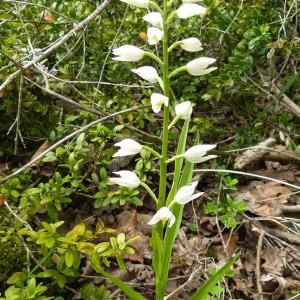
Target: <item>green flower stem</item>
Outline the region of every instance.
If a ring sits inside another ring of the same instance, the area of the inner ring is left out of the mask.
[[[144,50],[144,55],[149,57],[156,61],[157,62],[161,65],[163,65],[163,63],[161,59],[151,52],[145,51]]]
[[[151,148],[147,146],[143,145],[142,148],[146,150],[158,158],[161,159],[161,156],[158,152]]]
[[[159,187],[158,210],[165,205],[166,188],[167,172],[167,164],[166,162],[168,154],[168,136],[169,114],[169,106],[164,106],[164,117],[162,137],[163,141],[162,142],[162,153],[160,163],[160,178]],[[163,9],[164,7],[162,18],[163,16],[163,29],[164,33],[163,44],[163,77],[164,95],[170,99],[170,91],[169,68],[169,64],[168,41],[168,28],[166,20],[168,15],[167,0],[163,0]],[[160,230],[160,236],[162,236],[162,227]]]
[[[169,131],[177,122],[180,118],[180,117],[178,114],[172,121],[169,125],[168,128]]]
[[[172,72],[169,74],[169,79],[173,77],[178,74],[187,70],[187,67],[185,66],[181,66],[183,67],[180,67],[176,69]]]
[[[161,9],[158,5],[158,4],[153,1],[149,1],[149,6],[155,8],[157,11],[158,12],[162,15],[163,15],[163,11]]]
[[[182,41],[176,41],[178,42],[174,42],[168,49],[168,52],[170,52],[176,47],[181,45],[182,43]]]
[[[155,202],[157,204],[158,204],[158,200],[154,193],[153,192],[148,185],[143,182],[141,182],[140,185],[148,192],[151,197]]]
[[[177,15],[177,11],[176,10],[172,12],[169,16],[167,20],[167,23],[170,23],[173,18]]]
[[[190,118],[189,118],[185,120],[179,140],[177,150],[177,156],[181,156],[180,158],[176,159],[175,164],[172,187],[170,191],[166,202],[167,206],[171,205],[177,191],[181,173],[181,171],[183,163],[183,153],[185,152],[186,142],[187,137],[189,128],[190,120]]]
[[[182,154],[178,154],[180,155],[177,155],[171,158],[166,161],[167,164],[172,162],[176,160],[184,157],[184,155]]]

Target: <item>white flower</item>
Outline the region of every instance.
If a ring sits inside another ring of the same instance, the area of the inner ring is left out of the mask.
[[[161,207],[148,223],[150,225],[154,225],[158,223],[160,221],[164,221],[169,220],[169,225],[167,226],[171,227],[175,222],[175,217],[168,207]]]
[[[129,4],[133,6],[143,8],[147,8],[149,4],[149,0],[119,0],[125,3]]]
[[[161,14],[157,12],[153,12],[146,14],[143,18],[143,20],[151,24],[151,25],[160,29],[162,29],[163,25],[163,20]]]
[[[192,147],[186,151],[183,155],[184,158],[189,161],[193,163],[200,163],[216,157],[218,157],[215,155],[211,155],[205,156],[206,153],[210,150],[214,149],[217,145],[213,144],[201,144]]]
[[[203,50],[202,45],[202,44],[199,39],[192,37],[190,38],[189,38],[182,40],[180,45],[183,50],[191,52],[196,52],[202,50]]]
[[[155,113],[156,113],[160,112],[162,105],[168,106],[169,98],[159,93],[153,93],[151,96],[151,102],[152,108],[154,112]]]
[[[138,61],[143,58],[144,54],[144,51],[137,47],[132,45],[124,45],[120,47],[112,50],[113,53],[116,57],[113,58],[113,60],[121,61],[134,62]]]
[[[180,119],[185,119],[183,120],[190,118],[191,115],[193,110],[192,105],[190,101],[186,101],[181,103],[175,106],[175,112],[177,117],[178,115]]]
[[[112,172],[115,174],[120,176],[121,177],[109,178],[109,180],[110,182],[118,185],[123,186],[130,188],[136,188],[140,185],[140,181],[136,174],[130,171],[123,170],[123,171],[116,172]]]
[[[182,0],[183,3],[195,3],[202,2],[202,0]]]
[[[131,155],[134,155],[138,153],[142,150],[142,145],[141,145],[137,142],[131,139],[125,139],[120,142],[115,144],[115,146],[117,146],[121,148],[112,156],[115,157],[119,157]]]
[[[135,69],[130,70],[135,73],[145,80],[146,80],[152,83],[156,83],[159,79],[159,76],[155,68],[154,68],[150,66],[145,66]]]
[[[205,193],[203,192],[201,192],[194,194],[194,192],[197,186],[198,182],[197,180],[189,185],[184,186],[179,189],[176,194],[174,198],[173,202],[183,205],[199,197]]]
[[[163,31],[160,30],[160,29],[153,27],[149,27],[147,33],[147,37],[149,45],[154,45],[158,44],[161,39],[162,41],[163,35]]]
[[[204,75],[209,73],[217,69],[217,67],[206,68],[211,64],[213,63],[217,60],[215,58],[203,57],[201,57],[193,60],[186,64],[187,70],[187,72],[194,76]]]
[[[207,11],[207,8],[204,7],[194,3],[184,3],[178,8],[177,13],[178,17],[184,19],[197,15],[201,16],[201,17],[205,15]]]

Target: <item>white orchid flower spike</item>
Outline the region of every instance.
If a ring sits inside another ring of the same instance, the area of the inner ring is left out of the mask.
[[[135,73],[141,77],[143,79],[150,82],[150,83],[154,83],[158,82],[160,78],[159,77],[158,73],[157,73],[156,69],[150,66],[145,66],[135,69],[130,70]]]
[[[192,105],[190,101],[187,101],[180,103],[175,106],[175,110],[176,116],[177,116],[181,119],[185,120],[189,118],[190,118],[191,115],[193,110]]]
[[[175,222],[175,217],[171,211],[168,207],[161,207],[148,223],[150,225],[155,225],[160,221],[164,221],[164,222],[168,220],[169,222],[169,227],[172,227]]]
[[[121,176],[119,177],[113,177],[109,178],[109,180],[110,182],[118,185],[123,186],[130,188],[137,188],[140,184],[141,183],[139,179],[136,174],[130,171],[124,170],[123,171],[113,172],[115,174]]]
[[[169,102],[169,98],[159,93],[153,93],[151,96],[150,101],[151,99],[152,110],[156,113],[160,112],[161,110],[162,105],[166,106],[167,107]]]
[[[129,5],[141,8],[148,8],[149,4],[150,1],[148,0],[119,0],[122,2],[129,4]]]
[[[142,145],[135,141],[131,139],[125,139],[120,142],[119,142],[114,145],[120,147],[120,149],[112,156],[115,157],[120,157],[124,156],[133,155],[140,153],[142,149]]]
[[[186,64],[187,70],[188,73],[194,76],[198,76],[207,74],[217,69],[217,67],[213,67],[207,68],[210,64],[212,64],[217,60],[214,58],[205,57],[201,57],[196,59],[195,59]]]
[[[183,205],[184,205],[193,200],[199,197],[205,193],[203,192],[201,192],[194,194],[196,188],[198,183],[198,181],[194,181],[196,182],[193,182],[189,185],[184,186],[179,189],[176,194],[172,203],[177,203]]]
[[[134,62],[138,61],[142,59],[144,55],[144,51],[137,47],[132,45],[124,45],[120,47],[113,49],[113,53],[116,57],[113,58],[113,60],[119,61]]]
[[[182,19],[185,19],[194,16],[198,15],[202,17],[207,13],[207,8],[204,7],[194,3],[184,3],[178,8],[177,13],[178,17]]]
[[[215,148],[218,145],[212,144],[201,144],[192,147],[186,151],[183,155],[184,158],[189,161],[193,163],[199,163],[218,157],[215,155],[211,155],[205,156],[206,153],[211,150]]]
[[[149,45],[155,45],[159,43],[162,40],[163,36],[163,31],[155,27],[149,27],[147,31],[147,37]]]
[[[163,23],[163,19],[160,13],[156,12],[151,12],[147,14],[143,17],[143,20],[147,22],[153,26],[159,29],[162,29]]]
[[[202,44],[198,38],[190,37],[192,38],[189,38],[182,40],[180,45],[183,50],[190,52],[197,52],[203,50],[202,45]]]

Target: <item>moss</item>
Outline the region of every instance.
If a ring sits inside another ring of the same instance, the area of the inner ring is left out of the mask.
[[[41,139],[48,138],[51,130],[55,127],[58,117],[57,111],[53,105],[51,100],[37,90],[33,90],[23,85],[22,92],[22,96],[20,120],[20,129],[21,133],[24,138],[24,142],[26,146],[26,151],[36,149],[41,143]],[[19,93],[18,88],[18,84],[17,82],[8,87],[0,97],[0,117],[1,121],[0,126],[0,138],[1,142],[0,147],[0,151],[1,151],[8,155],[13,153],[15,141],[16,127],[13,127],[9,134],[7,134],[9,129],[16,119]],[[25,152],[20,142],[19,144],[19,154]]]
[[[14,273],[21,270],[25,266],[26,258],[26,253],[23,246],[21,242],[17,237],[11,236],[4,236],[5,232],[2,227],[0,234],[0,271],[1,269],[0,276],[0,292],[5,290],[7,286],[6,287],[6,282],[9,277]]]

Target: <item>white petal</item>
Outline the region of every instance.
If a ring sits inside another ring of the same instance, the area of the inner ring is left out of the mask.
[[[115,60],[123,61],[134,62],[138,61],[143,58],[144,54],[144,51],[137,47],[132,45],[124,45],[120,47],[112,50],[113,54],[118,57],[112,58]]]
[[[161,14],[157,12],[153,12],[146,14],[143,18],[143,20],[151,24],[151,25],[160,29],[162,29],[163,24],[163,20]]]
[[[218,145],[212,144],[201,144],[192,147],[185,152],[183,156],[189,161],[194,162],[199,162],[208,151],[213,149]]]
[[[196,15],[203,16],[206,14],[207,10],[206,8],[197,4],[193,3],[186,3],[182,5],[181,5],[177,11],[177,14],[179,18],[185,19]]]
[[[156,113],[160,112],[162,105],[168,106],[168,97],[165,96],[161,94],[157,93],[153,93],[151,96],[151,103],[153,111]]]
[[[127,187],[131,188],[135,188],[139,186],[140,185],[140,181],[136,174],[130,171],[123,170],[125,171],[114,172],[112,173],[119,175],[120,177],[109,178],[109,181],[116,184]]]
[[[182,42],[180,46],[182,46],[180,47],[186,51],[192,52],[196,52],[202,50],[203,50],[202,45],[202,44],[199,39],[191,37],[192,38],[188,38],[181,41]]]
[[[130,70],[135,73],[145,80],[146,80],[152,83],[156,83],[158,81],[159,77],[158,73],[157,73],[156,69],[150,66],[145,66],[135,69]]]
[[[174,223],[176,219],[175,218],[175,217],[168,207],[163,207],[161,208],[160,208],[148,223],[150,225],[154,225],[158,223],[158,222],[162,220],[162,221],[169,220],[169,227],[171,227]]]
[[[139,153],[142,149],[142,145],[141,145],[137,142],[131,139],[125,139],[120,142],[115,144],[115,146],[117,146],[121,148],[112,156],[114,157],[118,157],[130,155],[134,155]]]
[[[176,115],[180,117],[180,118],[185,120],[186,119],[190,118],[191,115],[193,110],[192,105],[190,101],[186,101],[176,105],[175,107],[175,111]]]
[[[187,159],[191,162],[196,163],[201,163],[217,157],[217,155],[207,155],[209,156],[204,156],[199,158],[191,159]]]
[[[203,57],[201,57],[193,60],[186,64],[187,70],[187,72],[194,76],[197,76],[207,74],[211,72],[216,69],[215,67],[207,69],[206,68],[217,60],[215,58]]]
[[[149,0],[119,0],[125,3],[129,4],[133,6],[143,8],[147,8],[149,4]]]
[[[162,31],[159,29],[154,27],[150,27],[149,29],[148,27],[147,36],[148,42],[150,45],[154,45],[159,43],[160,39],[161,41],[163,37],[163,31]]]
[[[190,201],[198,183],[198,181],[196,181],[188,185],[184,186],[179,189],[176,194],[173,201],[180,204],[185,204],[189,202]]]

